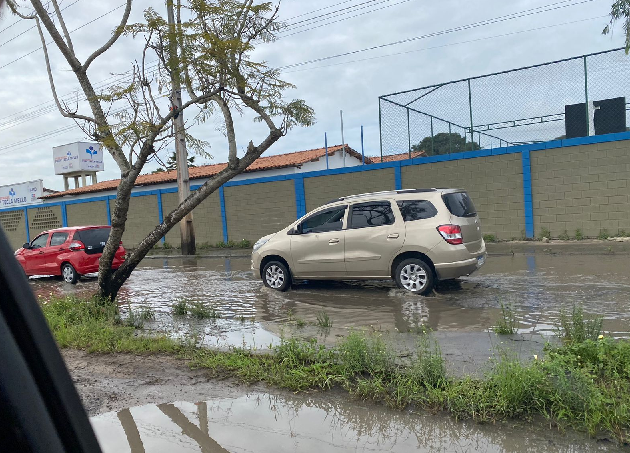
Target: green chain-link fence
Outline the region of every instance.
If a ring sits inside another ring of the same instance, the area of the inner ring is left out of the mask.
[[[621,48],[609,51],[451,82],[385,95],[379,97],[379,115],[382,159],[395,155],[419,157],[548,141],[559,139],[626,131],[628,108],[626,99],[630,92],[630,59]]]

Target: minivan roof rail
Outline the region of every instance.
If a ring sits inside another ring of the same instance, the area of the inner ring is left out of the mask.
[[[324,204],[328,204],[332,203],[346,200],[351,199],[371,196],[378,195],[414,193],[420,193],[435,192],[439,190],[449,190],[447,189],[426,188],[422,189],[405,189],[382,191],[374,192],[351,195],[341,197],[331,200]]]

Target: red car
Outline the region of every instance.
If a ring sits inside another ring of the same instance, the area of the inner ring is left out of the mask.
[[[76,283],[81,275],[97,272],[101,255],[109,236],[111,226],[77,226],[55,229],[44,232],[15,252],[15,257],[22,267],[27,276],[40,275],[51,275],[62,276],[67,283]],[[125,250],[121,242],[113,260],[112,269],[116,269],[124,262]]]

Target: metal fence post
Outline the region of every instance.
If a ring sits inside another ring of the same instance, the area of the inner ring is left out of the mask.
[[[471,84],[470,79],[467,80],[468,86],[468,92],[469,108],[470,122],[471,142],[474,142],[474,138],[473,133],[474,135],[473,122],[472,103]]]
[[[364,138],[363,125],[361,125],[361,143],[362,161],[362,165],[365,165],[365,161],[364,144]]]
[[[431,115],[430,119],[431,135],[431,143],[432,155],[436,154],[435,153],[434,144],[434,129],[433,122],[433,118]]]
[[[379,96],[379,133],[380,145],[380,149],[381,163],[383,160],[383,153],[382,134],[382,120],[381,103],[381,99]]]
[[[406,108],[407,115],[407,119],[408,139],[408,155],[410,159],[411,157],[411,144],[410,125],[410,112],[409,108]]]
[[[452,137],[451,124],[450,122],[448,123],[449,129],[449,154],[453,153],[452,152]]]
[[[587,65],[587,57],[585,56],[583,57],[584,73],[584,78],[585,100],[586,123],[587,136],[590,136],[590,122],[589,107],[588,88]]]

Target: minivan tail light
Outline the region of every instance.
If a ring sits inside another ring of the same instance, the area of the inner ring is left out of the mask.
[[[448,224],[450,225],[440,225],[437,229],[446,242],[453,245],[458,245],[463,244],[463,240],[461,228],[459,225],[454,225]]]
[[[78,241],[74,241],[70,244],[69,248],[70,250],[75,251],[83,251],[85,250],[85,246],[82,242]]]

